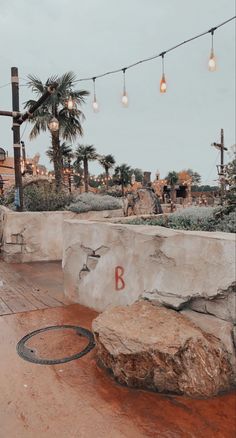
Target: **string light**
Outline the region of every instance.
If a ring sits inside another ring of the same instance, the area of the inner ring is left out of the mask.
[[[214,52],[214,32],[216,29],[217,28],[212,28],[211,31],[211,50],[209,59],[208,64],[208,68],[210,72],[214,72],[216,69],[216,60]]]
[[[97,103],[96,94],[96,87],[95,83],[96,77],[93,77],[92,79],[93,81],[94,93],[92,105],[93,109],[94,112],[98,112],[99,110],[98,101]]]
[[[165,77],[164,62],[164,58],[165,52],[164,52],[161,54],[162,58],[162,76],[160,82],[160,93],[165,93],[167,89],[167,86]]]
[[[125,76],[126,72],[126,68],[125,68],[121,71],[123,71],[123,90],[122,101],[121,99],[123,107],[128,107],[128,98],[126,88],[126,78]]]
[[[96,75],[96,79],[121,72],[125,69],[126,70],[137,66],[143,63],[151,61],[157,58],[162,56],[163,53],[168,53],[175,50],[180,47],[191,42],[208,34],[212,32],[212,29],[214,29],[214,31],[219,28],[227,24],[233,20],[235,20],[236,16],[234,16],[228,19],[211,29],[201,33],[181,42],[160,53],[144,59],[138,61],[125,67],[120,68],[110,71],[108,71],[99,75]],[[89,81],[93,80],[93,77],[87,77],[79,79],[78,79],[73,82],[75,83],[80,82]]]
[[[175,50],[180,47],[187,44],[208,34],[211,33],[212,37],[212,44],[209,61],[208,62],[208,68],[211,72],[216,70],[216,60],[214,52],[213,42],[214,34],[215,30],[227,24],[233,20],[235,20],[236,16],[234,16],[221,23],[211,29],[196,35],[179,43],[160,53],[138,61],[124,67],[105,72],[99,75],[87,77],[79,79],[73,81],[73,84],[80,82],[90,81],[92,80],[94,84],[94,97],[92,105],[94,112],[98,112],[99,106],[96,98],[95,85],[95,80],[103,77],[121,72],[125,73],[124,74],[124,86],[125,84],[125,74],[126,70],[135,67],[144,63],[149,62],[159,57],[162,57],[162,61],[164,64],[164,58],[163,54],[165,54]],[[160,92],[165,93],[167,88],[165,76],[162,75],[160,86]],[[128,102],[128,97],[125,89],[122,96],[122,105],[127,106]],[[68,100],[69,107],[68,108],[72,106],[73,99],[71,95]],[[8,83],[1,86],[0,85],[0,89],[6,87],[12,83]],[[26,83],[19,86],[28,86]],[[23,78],[27,83],[28,79]]]
[[[68,110],[73,110],[75,107],[75,101],[72,97],[71,95],[70,95],[66,103]]]

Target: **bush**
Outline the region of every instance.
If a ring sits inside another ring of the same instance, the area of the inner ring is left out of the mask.
[[[179,210],[171,215],[158,217],[154,218],[138,218],[127,222],[130,224],[137,225],[155,225],[162,226],[174,229],[190,230],[195,231],[219,231],[228,232],[232,233],[236,231],[236,216],[234,212],[229,213],[228,215],[218,214],[219,209],[217,209],[210,207],[191,207],[191,208]]]
[[[121,202],[115,198],[107,195],[102,196],[97,194],[89,193],[84,193],[80,195],[77,195],[73,201],[66,209],[75,212],[81,213],[89,211],[96,211],[107,210],[120,209],[122,206]]]
[[[0,205],[6,206],[6,207],[10,208],[14,208],[14,204],[15,190],[14,188],[8,188],[8,189],[4,191],[4,195],[1,195],[0,198]]]
[[[34,184],[30,184],[24,188],[24,209],[27,211],[49,211],[64,210],[65,206],[69,204],[71,200],[71,196],[70,196],[62,190],[59,192],[57,192],[54,186],[50,184],[40,184],[42,185]]]

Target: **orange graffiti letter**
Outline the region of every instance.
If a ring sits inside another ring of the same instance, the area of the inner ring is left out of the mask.
[[[115,269],[115,287],[117,291],[123,290],[125,287],[125,282],[123,278],[124,272],[124,268],[120,266],[117,266]]]

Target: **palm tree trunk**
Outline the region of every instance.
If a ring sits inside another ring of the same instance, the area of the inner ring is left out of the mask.
[[[108,192],[108,186],[109,174],[109,170],[107,169],[105,169],[106,177],[106,189]]]
[[[124,183],[123,178],[121,183],[122,187],[122,195],[124,198]]]
[[[171,201],[174,202],[176,201],[175,185],[171,185]]]
[[[57,190],[61,188],[62,182],[62,163],[60,147],[59,134],[60,133],[57,132],[53,133],[51,138],[53,151],[53,160],[55,177],[56,185]]]
[[[88,190],[88,161],[85,157],[84,162],[84,177],[85,191],[87,194]]]

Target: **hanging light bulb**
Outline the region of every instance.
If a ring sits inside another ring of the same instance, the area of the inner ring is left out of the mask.
[[[123,106],[127,108],[129,103],[128,100],[128,96],[126,90],[126,77],[125,79],[126,68],[125,68],[121,71],[123,71],[123,92],[121,101]]]
[[[94,112],[98,112],[99,111],[99,107],[96,97],[96,88],[95,83],[96,77],[93,78],[94,93],[92,105],[93,109]]]
[[[59,129],[59,121],[54,117],[52,117],[49,122],[48,126],[50,131],[53,132],[57,132]]]
[[[70,95],[68,100],[67,101],[66,105],[67,105],[68,110],[73,110],[75,107],[75,102],[71,95]]]
[[[211,29],[212,42],[211,46],[211,50],[209,59],[208,64],[208,70],[211,72],[216,71],[216,58],[214,52],[214,34],[215,28]]]
[[[167,89],[166,78],[165,79],[164,64],[164,58],[165,52],[164,52],[161,54],[162,58],[162,75],[160,83],[160,93],[165,93]]]

